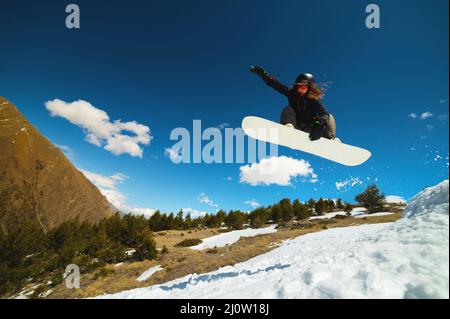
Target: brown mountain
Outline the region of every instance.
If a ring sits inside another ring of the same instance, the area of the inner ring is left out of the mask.
[[[81,221],[86,221],[94,223],[112,215],[114,211],[106,199],[100,192],[81,172],[76,169],[61,151],[35,129],[19,111],[16,107],[4,98],[0,96],[0,227],[6,231],[12,226],[27,220],[37,221],[46,231],[66,221],[77,218]]]

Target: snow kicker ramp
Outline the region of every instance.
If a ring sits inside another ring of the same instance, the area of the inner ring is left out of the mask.
[[[377,224],[331,229],[298,237],[284,242],[281,247],[241,263],[204,274],[192,274],[163,284],[121,292],[116,294],[99,296],[101,298],[291,298],[449,298],[449,198],[448,179],[436,186],[426,189],[414,197],[407,207],[403,218],[395,223]]]

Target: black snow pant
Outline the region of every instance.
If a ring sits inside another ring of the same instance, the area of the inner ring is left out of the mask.
[[[301,130],[305,132],[310,133],[312,128],[302,124],[303,123],[297,123],[297,119],[296,114],[293,108],[287,105],[282,111],[280,119],[280,123],[284,125],[287,124],[291,124],[297,129]],[[334,139],[336,136],[336,125],[334,117],[331,113],[329,115],[326,122],[326,128],[325,126],[322,133],[322,137],[329,139]]]

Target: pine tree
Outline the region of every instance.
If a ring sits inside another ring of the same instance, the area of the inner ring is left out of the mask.
[[[279,204],[274,204],[276,205],[271,206],[270,210],[271,214],[269,215],[271,216],[270,219],[274,222],[279,222],[280,218],[281,220],[282,215],[281,206],[280,208]]]
[[[165,229],[174,229],[174,221],[175,217],[173,213],[172,212],[168,215],[167,220],[167,224]]]
[[[293,209],[295,217],[299,220],[307,219],[310,215],[310,211],[307,205],[300,203],[300,202],[297,198],[293,203]]]
[[[218,227],[219,222],[217,216],[213,214],[209,215],[205,221],[205,225],[210,228]]]
[[[348,203],[347,202],[344,206],[344,212],[348,213],[347,214],[347,215],[351,215],[351,213],[353,209],[352,205]]]
[[[316,215],[322,215],[326,210],[326,205],[325,201],[321,198],[315,203],[315,211]]]
[[[380,191],[376,184],[371,184],[373,185],[368,186],[364,192],[360,194],[358,194],[355,198],[356,201],[361,204],[367,209],[369,213],[373,213],[377,211],[382,210],[385,204],[385,195],[382,193]]]
[[[159,231],[163,229],[162,220],[162,216],[160,211],[158,210],[150,217],[149,222],[150,229],[154,231]]]
[[[281,209],[281,217],[282,221],[287,222],[291,220],[294,214],[293,213],[293,208],[290,199],[286,198],[284,199],[282,199],[279,203],[279,205]]]
[[[139,260],[149,259],[153,259],[157,257],[156,244],[151,231],[146,228],[137,234],[135,246],[136,252],[132,255]]]
[[[308,200],[307,204],[311,210],[315,209],[315,205],[316,201],[315,200],[311,198],[312,199]]]
[[[175,229],[179,230],[183,229],[183,212],[181,209],[176,216],[173,222],[173,229]]]
[[[343,210],[344,206],[342,202],[342,199],[340,198],[337,199],[336,207],[341,210],[342,208]]]
[[[226,212],[222,210],[219,210],[216,214],[219,226],[222,226],[222,224],[225,220],[226,216]]]
[[[263,227],[267,222],[269,218],[270,217],[269,212],[266,208],[259,207],[249,213],[249,217],[250,223],[252,227]]]
[[[229,228],[239,230],[239,229],[243,229],[243,224],[245,223],[246,219],[246,215],[243,213],[239,211],[230,211],[227,215],[225,219],[225,223]]]
[[[332,213],[335,208],[336,205],[335,204],[334,200],[330,199],[327,202],[328,206],[327,204],[327,212]]]
[[[185,218],[184,221],[184,229],[191,229],[192,225],[192,221],[190,213],[188,213]]]

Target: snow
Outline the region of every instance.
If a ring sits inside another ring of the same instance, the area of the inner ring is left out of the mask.
[[[12,298],[15,299],[29,299],[29,298],[40,285],[41,284],[36,284],[31,287],[23,289],[19,294]]]
[[[361,207],[356,207],[351,211],[351,215],[356,218],[371,217],[380,216],[384,216],[393,214],[394,213],[388,212],[381,212],[369,214],[365,208]],[[326,214],[319,216],[313,216],[309,218],[309,220],[322,219],[328,219],[333,218],[338,215],[341,215],[346,216],[347,213],[343,211],[338,211],[336,212],[326,213]]]
[[[283,242],[280,247],[241,263],[221,268],[215,271],[204,274],[190,274],[181,278],[157,285],[125,291],[114,294],[99,296],[101,298],[278,298],[449,298],[449,221],[448,180],[436,186],[425,190],[414,197],[407,207],[403,218],[394,223],[370,224],[340,228],[335,228],[308,234]]]
[[[156,266],[150,268],[146,271],[141,274],[137,279],[137,281],[141,281],[140,282],[148,280],[154,273],[158,271],[163,270],[163,269],[160,264]]]
[[[351,216],[358,218],[368,217],[383,216],[391,215],[394,213],[389,212],[385,212],[371,213],[373,214],[366,213],[366,209],[361,207],[355,207],[351,212]],[[341,215],[346,216],[347,213],[343,211],[338,211],[336,212],[326,213],[326,214],[319,216],[313,216],[309,218],[310,220],[319,219],[328,219],[336,217],[337,215]]]
[[[135,251],[136,253],[136,249],[132,249],[125,251],[125,252],[127,256],[131,256],[134,255]]]
[[[50,295],[53,291],[53,289],[50,289],[40,294],[39,295],[40,298],[45,298]]]
[[[203,239],[202,243],[195,246],[190,247],[191,249],[198,250],[202,250],[217,247],[225,247],[226,245],[230,245],[238,241],[242,237],[253,237],[259,235],[272,233],[276,232],[276,224],[267,227],[254,229],[253,228],[249,228],[241,230],[237,230],[224,233]]]
[[[450,181],[446,180],[434,187],[426,188],[421,192],[412,198],[411,202],[407,206],[405,209],[404,216],[409,218],[416,216],[424,216],[429,215],[435,213],[445,214],[449,215],[449,182]]]

